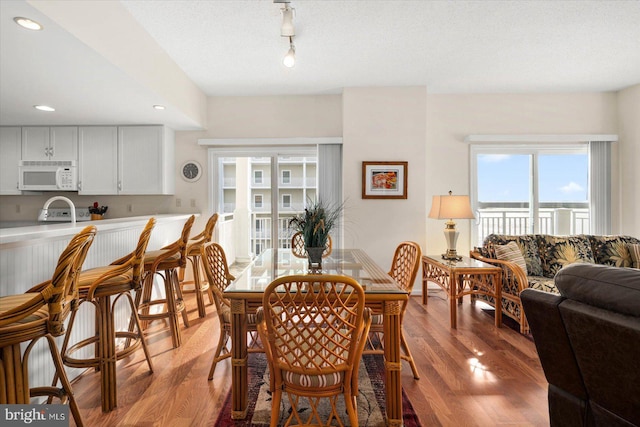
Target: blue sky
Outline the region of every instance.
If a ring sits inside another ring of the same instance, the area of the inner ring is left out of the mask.
[[[530,155],[524,154],[505,155],[501,154],[478,156],[478,200],[484,202],[516,201],[521,203],[529,200],[529,171]],[[588,189],[588,155],[583,154],[549,155],[539,155],[539,182],[540,202],[586,202]]]

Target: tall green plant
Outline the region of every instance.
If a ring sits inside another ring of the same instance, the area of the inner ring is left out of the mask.
[[[289,222],[289,226],[302,233],[304,242],[306,247],[323,247],[325,246],[332,228],[336,225],[341,213],[344,205],[328,206],[321,200],[309,202],[303,213],[293,216]]]

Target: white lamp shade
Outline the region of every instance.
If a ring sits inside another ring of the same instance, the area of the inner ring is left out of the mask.
[[[445,195],[433,196],[431,210],[429,214],[429,218],[438,219],[474,219],[475,217],[471,209],[469,196]]]

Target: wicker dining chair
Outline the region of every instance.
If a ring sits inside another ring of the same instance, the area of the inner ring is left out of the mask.
[[[201,247],[206,243],[211,241],[212,235],[219,216],[216,212],[208,220],[203,231],[188,240],[186,252],[188,262],[192,267],[193,280],[185,280],[185,274],[186,266],[180,269],[180,284],[183,293],[188,292],[195,292],[199,317],[206,317],[204,294],[208,294],[210,304],[214,304],[214,300],[213,293],[208,282],[201,276],[202,263],[201,262]],[[193,285],[195,290],[191,291],[185,290],[185,285]]]
[[[220,328],[220,333],[218,343],[214,355],[209,373],[208,379],[212,381],[217,363],[231,356],[231,351],[229,347],[231,336],[231,322],[230,301],[223,296],[223,291],[236,278],[230,274],[224,250],[220,245],[214,242],[205,243],[201,248],[201,253],[205,274],[213,292]],[[249,344],[248,352],[262,352],[264,351],[257,338],[257,331],[256,327],[255,314],[247,314],[247,330],[251,338]]]
[[[399,244],[395,251],[389,275],[396,281],[400,288],[411,294],[415,279],[419,268],[421,257],[421,251],[420,247],[416,242],[406,241]],[[383,354],[385,349],[379,348],[383,342],[383,315],[377,314],[372,316],[372,324],[368,341],[369,345],[364,351],[365,354]],[[401,322],[401,347],[404,354],[401,354],[401,358],[409,362],[414,378],[419,379],[418,371],[404,334],[403,319],[408,304],[408,300],[403,303],[400,316]],[[377,337],[375,341],[370,338]]]
[[[186,266],[186,250],[190,232],[196,216],[191,215],[185,223],[180,237],[174,242],[158,250],[144,252],[144,273],[143,286],[141,292],[137,292],[135,301],[139,317],[145,327],[148,321],[159,319],[167,319],[172,338],[173,348],[181,346],[181,335],[178,323],[178,315],[182,312],[183,324],[188,327],[189,323],[178,278],[178,269]],[[156,274],[163,279],[164,287],[164,297],[159,299],[152,299],[153,284]],[[165,311],[150,314],[150,306],[162,305],[166,307]]]
[[[263,305],[257,311],[258,330],[267,355],[272,395],[271,427],[277,426],[280,415],[280,405],[283,393],[287,395],[292,408],[284,425],[289,425],[293,422],[300,425],[324,425],[332,420],[341,420],[341,415],[336,406],[339,396],[343,395],[348,416],[352,426],[359,426],[356,406],[358,372],[360,360],[371,322],[370,309],[365,307],[365,297],[363,287],[353,278],[335,275],[300,275],[280,277],[271,282],[264,292]],[[318,410],[318,405],[324,397],[328,399],[331,408],[326,420],[322,420]],[[309,411],[301,411],[301,397],[305,397],[311,407]]]
[[[302,232],[297,232],[292,236],[291,243],[291,251],[293,255],[299,258],[307,258],[308,254],[305,246],[304,239]],[[331,236],[328,236],[322,255],[323,259],[324,258],[330,255],[332,251],[332,241]]]
[[[72,238],[70,242],[59,257],[52,279],[35,286],[24,294],[0,297],[0,404],[30,404],[30,397],[57,397],[63,404],[68,400],[71,413],[77,426],[83,426],[83,421],[72,388],[67,376],[54,338],[65,333],[64,323],[70,311],[76,305],[78,295],[75,286],[76,277],[83,264],[96,233],[96,226],[88,226]],[[46,339],[55,369],[55,374],[60,379],[61,387],[57,388],[57,381],[50,387],[29,387],[29,356],[35,344],[41,337]],[[22,352],[21,343],[26,345]]]
[[[150,218],[140,235],[136,248],[130,253],[108,265],[85,270],[80,273],[77,280],[77,287],[80,301],[72,312],[61,352],[63,363],[67,366],[77,368],[93,368],[101,370],[101,399],[103,412],[109,412],[117,406],[117,392],[115,366],[117,361],[127,357],[142,346],[151,374],[153,370],[152,361],[137,313],[131,291],[140,291],[142,285],[143,259],[153,229],[156,223],[155,218]],[[70,347],[69,342],[79,307],[86,302],[90,302],[95,308],[96,329],[95,335],[82,340]],[[131,309],[131,321],[128,331],[116,331],[115,318],[115,307],[121,297],[125,297]],[[74,357],[74,353],[90,345],[95,346],[94,357],[86,358]],[[117,349],[117,339],[125,339],[123,348]]]

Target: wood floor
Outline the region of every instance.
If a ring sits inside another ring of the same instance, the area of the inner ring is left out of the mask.
[[[403,386],[424,426],[548,426],[547,385],[532,341],[507,327],[495,328],[492,318],[466,300],[458,311],[458,330],[449,329],[448,305],[441,291],[429,296],[428,306],[422,306],[420,297],[411,297],[405,324],[405,333],[421,375],[420,380],[414,380],[408,365],[402,365]],[[133,357],[118,363],[118,407],[110,413],[101,413],[99,374],[89,371],[74,381],[73,385],[86,426],[213,426],[230,385],[230,360],[218,364],[213,381],[206,381],[213,351],[219,332],[217,317],[214,306],[207,306],[207,318],[198,318],[193,293],[186,296],[191,326],[182,330],[183,344],[179,349],[172,349],[170,335],[161,321],[149,326],[149,344],[155,371],[150,375],[141,350]]]

